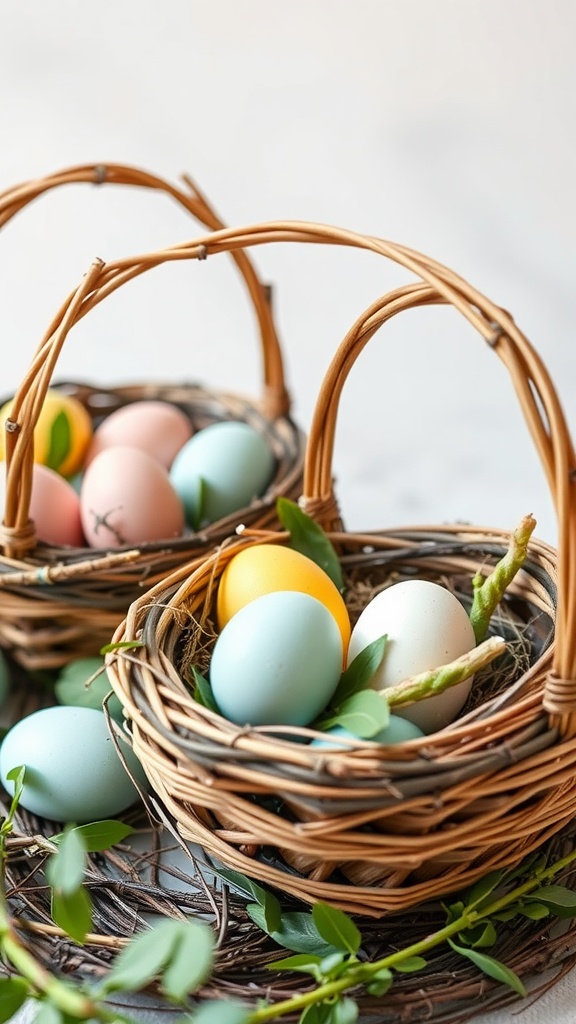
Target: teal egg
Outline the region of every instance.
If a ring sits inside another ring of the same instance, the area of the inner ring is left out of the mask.
[[[207,525],[251,504],[253,500],[264,493],[274,476],[276,461],[267,439],[247,423],[234,421],[224,421],[209,425],[196,433],[177,453],[170,470],[170,480],[184,506],[187,522],[194,530]]]
[[[413,723],[396,715],[390,715],[389,724],[368,740],[359,738],[342,726],[335,726],[326,731],[326,736],[335,737],[341,736],[351,740],[357,739],[359,745],[374,743],[385,745],[395,744],[414,739],[424,737],[422,730]],[[309,746],[328,749],[354,749],[348,744],[340,743],[330,739],[314,739]]]
[[[308,725],[328,704],[338,684],[342,669],[343,650],[340,631],[335,619],[323,603],[302,592],[275,591],[255,599],[241,609],[229,620],[216,641],[210,664],[210,680],[215,701],[222,715],[237,724],[264,725]]]

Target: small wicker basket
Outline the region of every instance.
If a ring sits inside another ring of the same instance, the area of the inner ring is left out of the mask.
[[[185,839],[201,844],[216,860],[305,901],[323,899],[352,912],[379,915],[401,911],[468,885],[491,869],[515,864],[572,820],[576,793],[576,657],[575,598],[576,478],[574,452],[555,389],[538,355],[509,315],[452,272],[429,259],[389,243],[315,225],[274,223],[204,240],[208,252],[266,241],[319,242],[362,246],[392,258],[415,273],[419,279],[382,297],[359,318],[336,351],[320,391],[307,445],[302,505],[325,527],[341,555],[349,601],[359,584],[384,585],[392,579],[417,576],[442,580],[467,600],[473,576],[502,557],[510,541],[507,532],[475,526],[425,526],[361,534],[343,531],[332,483],[333,447],[339,401],[348,372],[370,337],[390,318],[414,307],[450,303],[477,331],[507,367],[548,479],[558,516],[559,554],[543,541],[531,540],[527,559],[495,616],[498,632],[525,640],[524,660],[515,661],[513,675],[487,674],[457,722],[433,735],[394,746],[361,745],[353,750],[320,750],[292,740],[289,729],[239,727],[196,703],[185,683],[183,655],[194,644],[201,620],[205,632],[211,620],[218,580],[231,557],[247,545],[287,541],[279,531],[246,531],[197,563],[184,566],[132,605],[114,640],[142,640],[144,646],[108,655],[108,669],[130,725],[133,745],[155,791]]]
[[[278,494],[297,496],[301,491],[305,438],[290,416],[290,400],[285,384],[283,357],[272,314],[269,287],[262,284],[248,255],[239,247],[231,253],[246,286],[257,321],[263,379],[261,396],[253,398],[178,380],[173,383],[136,382],[115,387],[84,382],[52,381],[61,348],[72,326],[105,297],[136,276],[169,260],[202,257],[202,247],[197,245],[177,255],[162,252],[105,266],[99,259],[60,310],[33,357],[30,367],[16,394],[11,420],[6,423],[6,508],[0,531],[0,644],[20,665],[30,670],[54,669],[77,657],[93,654],[108,640],[131,601],[182,562],[208,549],[233,532],[239,521],[265,525],[276,523],[275,504]],[[200,532],[132,549],[107,550],[62,548],[38,542],[29,514],[34,430],[48,387],[61,389],[82,401],[96,423],[119,407],[140,399],[161,399],[175,404],[189,416],[195,430],[219,421],[236,420],[250,423],[269,443],[275,457],[275,475],[266,493],[249,507],[216,522]],[[0,195],[0,228],[35,198],[63,184],[106,183],[140,187],[167,194],[209,229],[222,229],[224,224],[188,176],[182,190],[152,173],[120,164],[78,166],[11,188]]]

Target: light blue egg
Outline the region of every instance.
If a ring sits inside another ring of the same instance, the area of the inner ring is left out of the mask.
[[[308,725],[327,706],[338,684],[342,669],[343,651],[340,631],[334,617],[321,602],[307,594],[298,592],[277,591],[259,597],[245,606],[230,619],[216,641],[210,664],[210,680],[215,700],[223,716],[238,724],[265,725]]]
[[[420,728],[413,723],[396,715],[390,715],[389,724],[369,739],[360,739],[344,727],[336,725],[326,731],[326,736],[335,737],[341,736],[351,740],[357,739],[360,746],[368,743],[376,743],[386,745],[394,744],[417,738],[423,737],[425,735]],[[314,739],[309,746],[328,749],[354,749],[348,744],[340,743],[330,739]]]
[[[39,710],[21,719],[7,733],[0,747],[0,782],[11,796],[14,792],[14,782],[6,778],[11,769],[26,766],[24,784],[20,804],[29,811],[52,821],[82,823],[114,817],[138,800],[138,793],[119,757],[108,729],[104,713],[100,710],[84,707],[56,706]],[[122,741],[123,755],[135,778],[144,782],[143,770],[128,743]]]
[[[184,505],[187,522],[194,529],[216,521],[248,505],[257,497],[264,493],[273,478],[275,470],[275,457],[267,439],[247,423],[234,421],[223,421],[204,428],[196,433],[177,454],[170,469],[170,480]]]

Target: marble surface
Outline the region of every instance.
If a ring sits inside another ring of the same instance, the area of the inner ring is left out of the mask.
[[[328,223],[402,242],[451,266],[492,299],[509,310],[550,369],[571,428],[576,429],[575,325],[576,207],[576,66],[572,57],[576,10],[572,0],[328,0],[294,0],[284,5],[258,0],[174,0],[161,6],[151,0],[101,0],[96,9],[67,0],[31,0],[0,11],[0,189],[78,162],[126,162],[174,179],[189,171],[231,225],[290,218]],[[526,511],[535,514],[539,536],[556,543],[556,519],[544,476],[504,366],[456,312],[436,309],[414,312],[379,332],[354,366],[342,398],[334,459],[337,494],[349,529],[459,520],[511,528]],[[204,263],[157,269],[110,298],[69,334],[56,375],[114,384],[127,380],[198,379],[217,388],[260,394],[262,380],[256,333],[249,305],[228,259],[220,256]],[[22,213],[0,233],[0,392],[10,394],[22,381],[34,350],[54,313],[96,256],[108,260],[173,244],[199,234],[187,215],[164,198],[134,191],[77,187],[53,193]],[[307,429],[323,375],[338,342],[365,306],[410,275],[372,254],[325,247],[272,246],[253,251],[260,274],[274,286],[274,305],[296,420]],[[518,1018],[525,1024],[573,1021],[576,979],[571,975]],[[484,1024],[499,1024],[512,1019],[510,1012],[476,1018]]]

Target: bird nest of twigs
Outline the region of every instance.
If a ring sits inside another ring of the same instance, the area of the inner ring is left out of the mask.
[[[314,982],[300,973],[270,970],[270,964],[286,952],[249,917],[245,896],[219,878],[218,868],[200,848],[185,843],[157,797],[150,796],[146,807],[138,805],[122,818],[135,829],[131,836],[109,849],[89,856],[85,880],[93,904],[93,929],[81,946],[54,924],[51,915],[51,893],[43,871],[52,848],[51,839],[62,827],[19,810],[15,815],[13,831],[5,842],[4,886],[14,924],[22,942],[42,966],[69,980],[96,981],[105,977],[120,950],[142,930],[163,919],[197,918],[212,923],[217,940],[212,973],[197,994],[198,1000],[235,999],[254,1007],[260,999],[273,1005],[314,987]],[[519,997],[507,986],[488,977],[444,943],[426,954],[426,966],[415,973],[395,974],[393,987],[383,996],[357,995],[361,1018],[391,1024],[429,1020],[442,1024],[459,1024],[477,1013],[512,1004]],[[555,983],[576,963],[576,921],[526,918],[499,925],[497,942],[489,953],[523,978],[533,1000]],[[445,898],[376,920],[372,916],[352,915],[363,937],[359,958],[370,963],[426,937],[446,924]],[[575,849],[576,825],[571,825],[545,843],[538,853],[551,864]],[[47,702],[47,691],[27,680],[27,687],[18,687],[18,714],[24,714]],[[147,1009],[169,1010],[159,986],[151,984],[141,996]],[[573,864],[554,878],[560,885],[573,886],[576,868]],[[302,910],[304,906],[288,895],[282,899],[282,911]],[[4,794],[0,803],[3,815],[8,813],[9,800]],[[297,1013],[282,1018],[294,1022]],[[121,992],[114,998],[123,1004]],[[128,1008],[134,997],[127,996]]]

